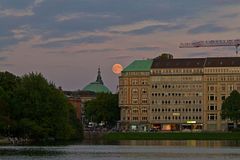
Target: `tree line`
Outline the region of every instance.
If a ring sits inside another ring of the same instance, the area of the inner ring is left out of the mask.
[[[76,117],[76,112],[74,107],[70,104],[65,96],[52,82],[48,82],[41,73],[31,73],[24,75],[20,77],[8,72],[0,72],[0,135],[10,137],[25,138],[38,141],[39,140],[48,140],[50,139],[59,140],[82,139],[82,127],[79,121]]]

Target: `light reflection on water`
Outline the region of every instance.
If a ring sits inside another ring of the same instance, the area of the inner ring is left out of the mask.
[[[89,144],[89,142],[83,142],[83,144],[77,145],[55,146],[0,146],[0,160],[36,160],[34,159],[43,160],[79,160],[77,159],[91,160],[146,160],[144,159],[151,160],[163,159],[170,160],[188,160],[192,159],[197,160],[221,160],[225,159],[238,160],[240,159],[240,143],[236,141],[197,141],[193,140],[189,141],[170,141],[166,140],[162,141],[132,141],[123,141],[107,143],[105,142],[100,142],[93,144]]]

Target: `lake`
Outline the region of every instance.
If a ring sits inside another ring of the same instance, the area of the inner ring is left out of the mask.
[[[136,141],[132,140],[130,141],[106,142],[84,142],[80,144],[69,145],[55,146],[0,146],[0,160],[157,160],[161,159],[166,160],[189,160],[193,159],[196,160],[224,160],[228,159],[235,160],[240,160],[240,141],[198,141],[194,140],[182,141],[171,141],[167,140],[157,141]]]

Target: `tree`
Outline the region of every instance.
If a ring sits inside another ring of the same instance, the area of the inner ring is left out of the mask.
[[[10,116],[12,110],[11,106],[12,98],[14,95],[14,90],[19,82],[20,82],[20,78],[8,72],[0,72],[0,134],[7,136],[9,132],[9,127],[13,122],[14,124],[14,120],[11,119]]]
[[[238,121],[240,120],[240,93],[238,91],[234,90],[235,91],[232,91],[229,97],[228,96],[224,102],[223,101],[222,108],[222,114],[221,112],[222,119],[229,119],[234,122],[234,128],[237,128]]]
[[[88,120],[91,121],[99,123],[102,121],[106,122],[108,125],[112,126],[116,124],[116,123],[120,118],[120,110],[118,106],[118,96],[117,94],[105,93],[101,93],[97,95],[96,99],[86,102],[85,107],[85,113]]]
[[[57,89],[54,84],[48,82],[41,74],[36,73],[31,73],[27,75],[24,75],[14,91],[14,95],[12,99],[12,109],[11,118],[15,120],[16,124],[11,126],[12,134],[19,137],[25,137],[30,138],[36,140],[47,139],[52,138],[58,140],[66,140],[71,138],[76,137],[76,132],[80,129],[76,125],[71,123],[72,118],[69,117],[71,112],[71,117],[73,112],[72,107],[68,102],[67,99],[62,92]]]
[[[9,120],[9,115],[8,117],[9,110],[8,105],[6,101],[6,98],[7,96],[5,92],[0,85],[0,133],[3,133],[1,134],[6,135],[7,133],[8,126]]]

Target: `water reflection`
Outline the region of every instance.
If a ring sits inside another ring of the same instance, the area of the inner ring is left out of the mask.
[[[155,160],[159,159],[174,160],[180,159],[181,160],[188,160],[192,159],[197,160],[221,160],[225,159],[238,160],[240,159],[240,146],[238,141],[198,141],[194,140],[188,141],[171,141],[167,140],[161,141],[136,141],[133,140],[129,141],[107,142],[102,141],[91,143],[85,141],[81,144],[74,145],[56,146],[0,146],[0,160],[36,160],[76,160],[80,159],[89,160],[144,160]]]
[[[239,146],[240,148],[240,141],[221,141],[211,140],[213,141],[205,140],[207,141],[201,140],[156,140],[140,140],[142,141],[136,140],[131,140],[129,141],[119,141],[119,145],[145,145],[150,146],[148,145],[161,146],[180,146],[197,147],[224,147],[226,146],[237,147]]]

